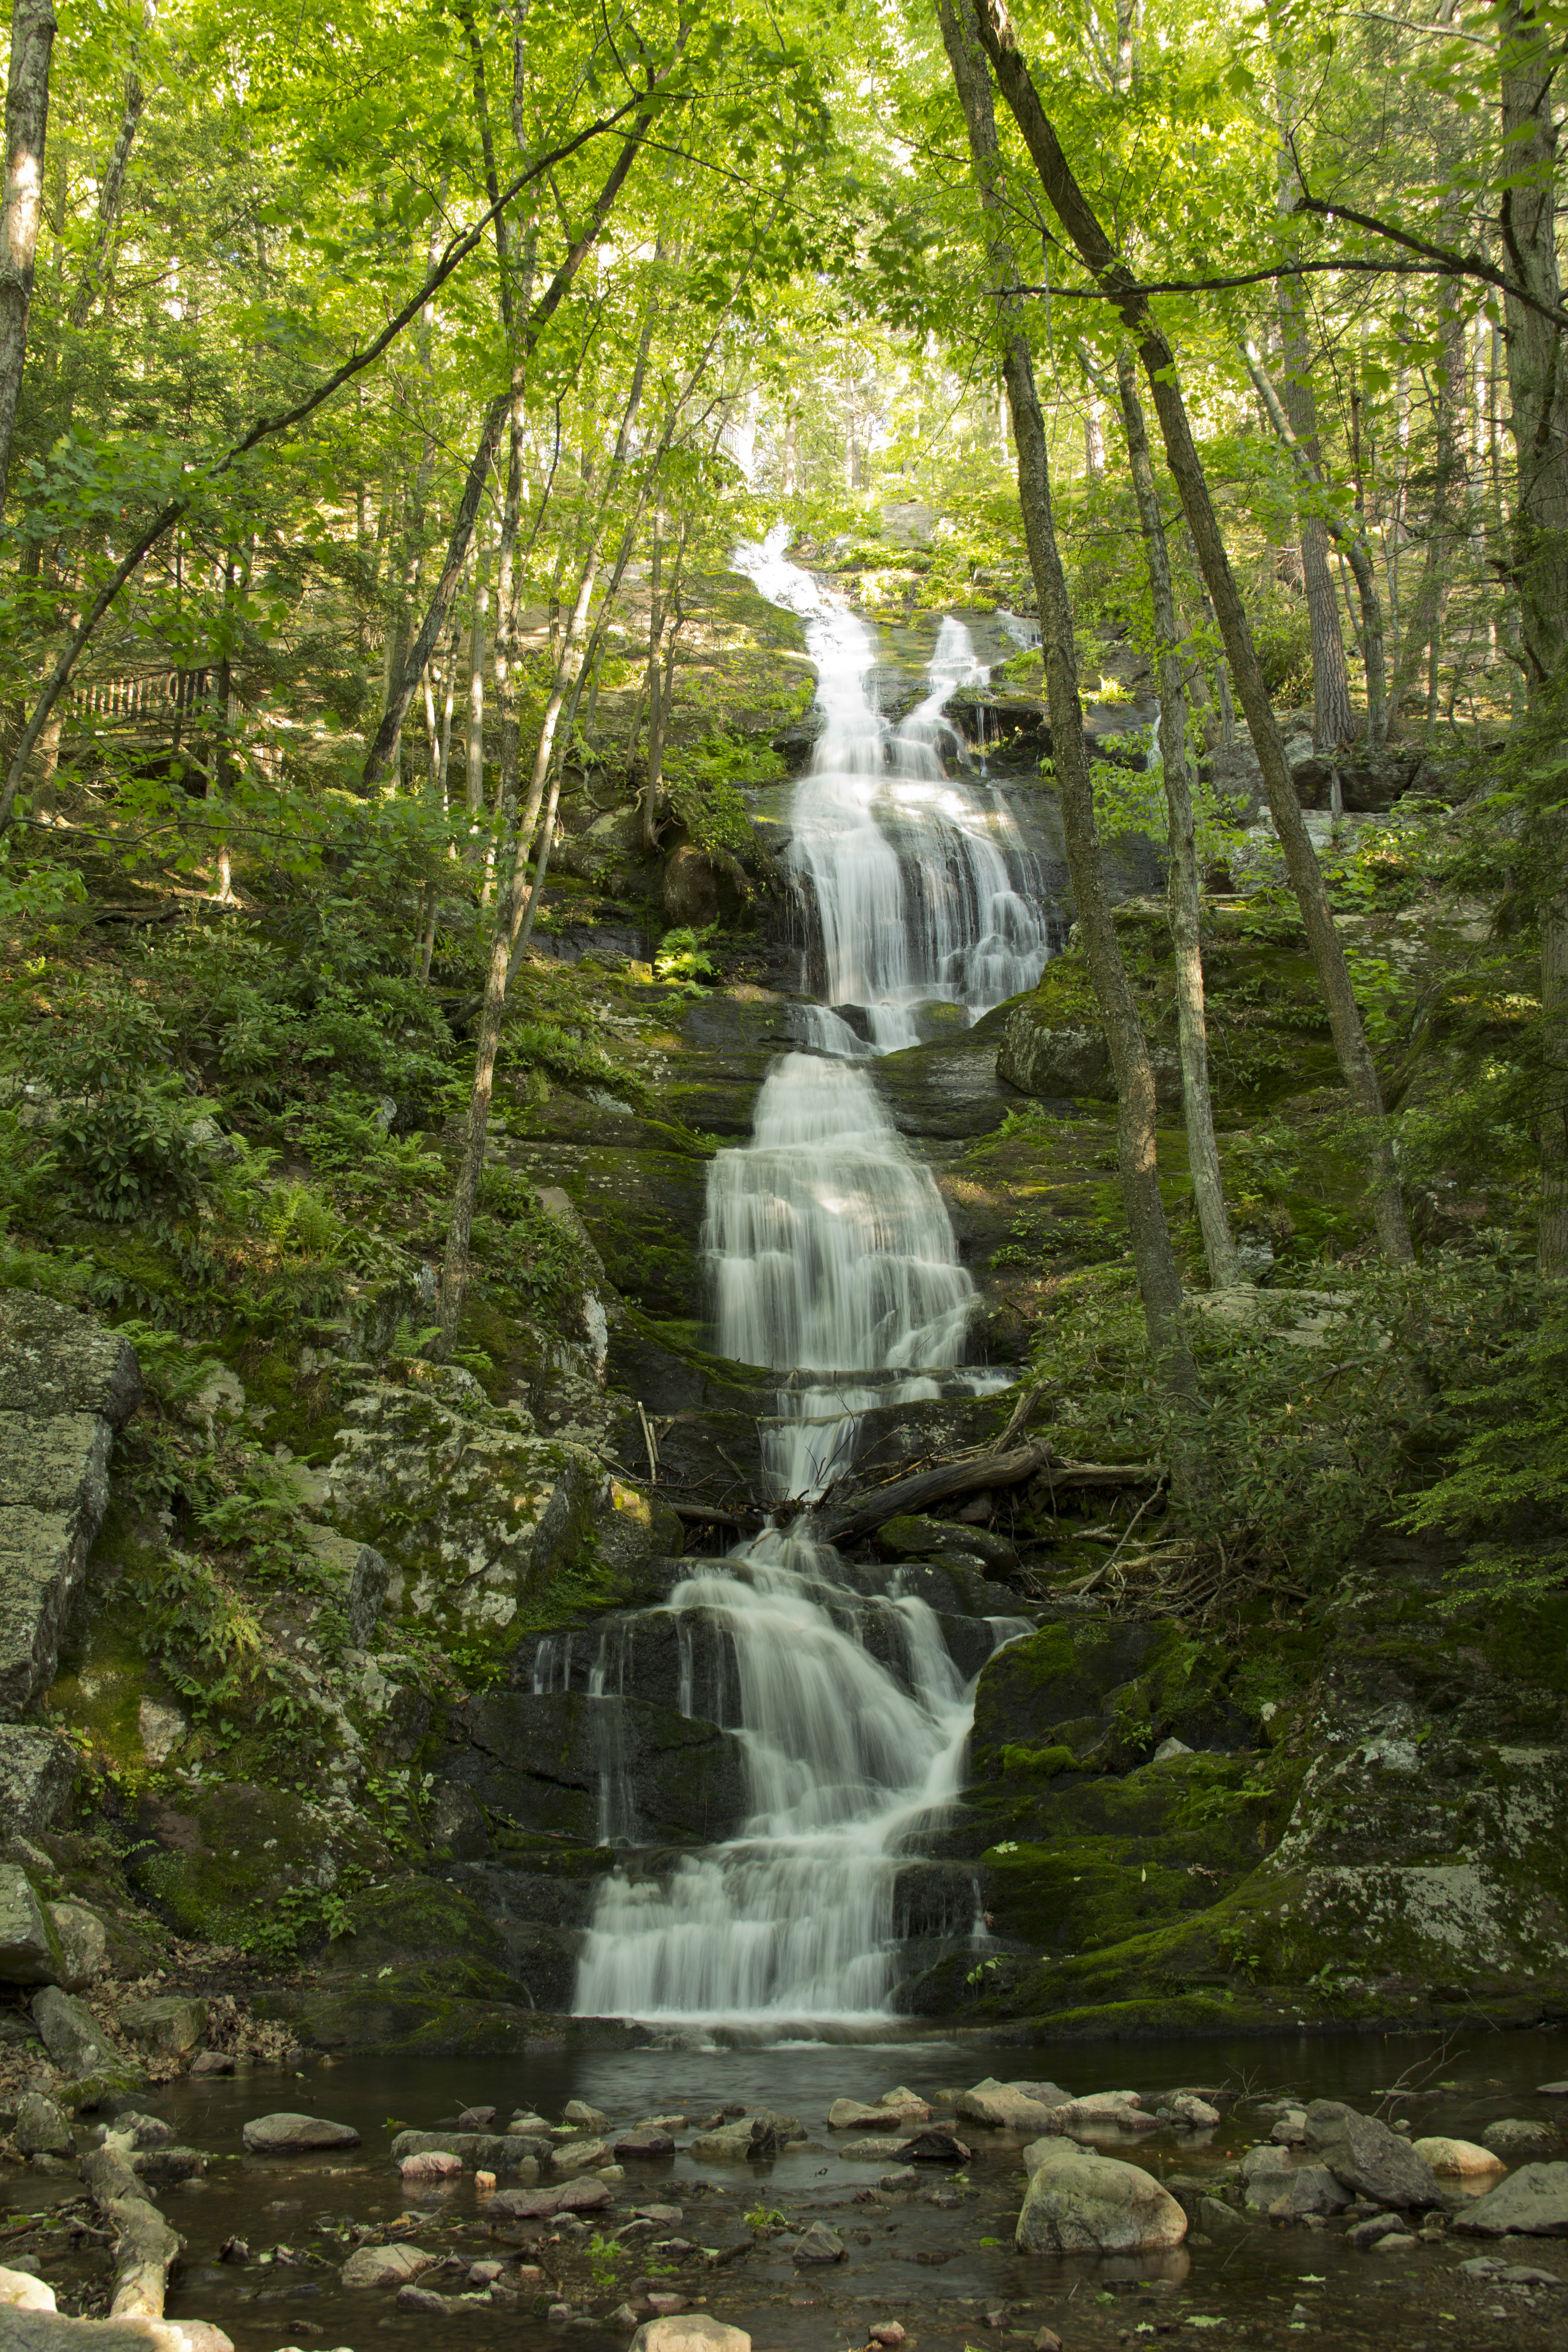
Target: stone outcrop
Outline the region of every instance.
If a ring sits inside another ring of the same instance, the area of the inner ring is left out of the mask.
[[[53,1678],[66,1620],[109,1501],[108,1465],[112,1438],[141,1400],[141,1374],[130,1344],[81,1314],[33,1293],[0,1292],[0,1719],[14,1722]],[[47,1807],[47,1773],[33,1780],[33,1811]],[[21,1773],[26,1759],[19,1756],[9,1768]]]

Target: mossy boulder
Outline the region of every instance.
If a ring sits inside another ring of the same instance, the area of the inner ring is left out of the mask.
[[[128,1873],[132,1886],[185,1937],[280,1955],[326,1943],[334,1906],[354,1884],[387,1868],[388,1847],[365,1819],[342,1807],[321,1808],[291,1792],[252,1783],[223,1782],[205,1788],[192,1786],[150,1795],[142,1803]]]

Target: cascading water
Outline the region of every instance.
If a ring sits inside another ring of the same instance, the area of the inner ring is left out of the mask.
[[[876,646],[867,627],[784,559],[778,535],[739,559],[763,593],[806,616],[824,723],[810,772],[795,788],[791,855],[818,925],[826,1003],[803,1007],[803,1046],[778,1062],[763,1087],[749,1146],[718,1154],[710,1171],[705,1234],[721,1352],[788,1374],[763,1436],[763,1462],[778,1499],[816,1497],[851,1458],[859,1418],[870,1406],[989,1385],[987,1374],[959,1370],[974,1295],[933,1178],[901,1142],[868,1066],[879,1055],[918,1042],[922,1006],[962,1006],[969,1019],[1035,982],[1048,952],[1043,882],[999,793],[979,778],[950,779],[943,760],[968,756],[942,711],[957,687],[984,680],[963,624],[942,620],[923,700],[890,730],[868,693]],[[742,1835],[649,1880],[616,1873],[603,1887],[578,1972],[577,2012],[782,2024],[883,2014],[898,1972],[895,1923],[902,1841],[957,1791],[973,1701],[931,1608],[916,1597],[851,1592],[836,1552],[805,1534],[773,1528],[725,1562],[705,1564],[671,1591],[667,1607],[682,1625],[680,1709],[740,1727],[750,1812]],[[606,1739],[604,1833],[628,1835],[614,1739]],[[725,1690],[698,1690],[689,1627],[710,1628]],[[1024,1630],[1023,1621],[996,1620],[994,1639]],[[607,1688],[602,1661],[589,1688]]]

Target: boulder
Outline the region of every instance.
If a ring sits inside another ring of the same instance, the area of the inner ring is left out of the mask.
[[[1326,2215],[1342,2211],[1351,2201],[1351,2194],[1326,2166],[1310,2164],[1292,2167],[1281,2176],[1259,2175],[1259,2186],[1283,2178],[1282,2191],[1266,2205],[1270,2219],[1288,2221],[1310,2215]]]
[[[1053,1020],[1044,1006],[1027,999],[1007,1016],[995,1065],[997,1076],[1024,1094],[1045,1098],[1086,1097],[1110,1102],[1116,1097],[1108,1041],[1099,1024]],[[1182,1097],[1179,1056],[1169,1046],[1151,1045],[1158,1102],[1166,1108],[1180,1104]]]
[[[1467,2140],[1440,2136],[1415,2139],[1412,2144],[1415,2152],[1429,2165],[1435,2176],[1466,2178],[1505,2170],[1504,2159],[1489,2148]]]
[[[1463,2207],[1451,2222],[1453,2230],[1471,2234],[1500,2237],[1508,2234],[1568,2236],[1568,2162],[1526,2164],[1477,2200]]]
[[[0,1411],[52,1416],[79,1412],[96,1415],[118,1430],[141,1401],[142,1390],[139,1365],[128,1340],[89,1318],[37,1293],[9,1290],[0,1296]]]
[[[842,2160],[886,2163],[898,2158],[906,2144],[903,2133],[889,2135],[886,2134],[865,2137],[847,2143],[840,2151]]]
[[[206,2001],[193,1996],[171,1995],[124,2004],[119,2013],[121,2029],[137,2045],[163,2056],[183,2057],[195,2049],[205,2038],[209,2022]]]
[[[60,1944],[64,1973],[60,1980],[66,1991],[82,1991],[100,1971],[107,1954],[107,1932],[102,1919],[89,1906],[71,1900],[45,1906]]]
[[[567,2102],[563,2111],[563,2123],[601,2135],[610,2128],[612,2117],[581,2100],[574,2099]]]
[[[937,2129],[922,2131],[902,2144],[894,2151],[900,2162],[906,2165],[928,2163],[962,2165],[970,2161],[973,2149],[955,2135]]]
[[[1052,2084],[1004,2083],[988,2077],[956,2099],[956,2112],[961,2119],[997,2128],[1037,2136],[1056,2129],[1055,2114],[1071,2105],[1069,2095]]]
[[[25,1873],[17,1864],[0,1864],[0,1980],[15,1983],[55,1985],[64,1977],[67,1964],[58,1936]]]
[[[1482,2146],[1509,2164],[1552,2158],[1559,2150],[1559,2132],[1549,2123],[1521,2118],[1504,2118],[1494,2121],[1482,2131]]]
[[[639,2127],[621,2137],[615,2142],[614,2152],[617,2158],[662,2157],[675,2152],[676,2141],[669,2132],[661,2128]]]
[[[467,2168],[512,2171],[529,2160],[542,2167],[550,2162],[553,2147],[546,2133],[534,2135],[454,2130],[405,2131],[395,2135],[389,2151],[394,2161],[426,2151],[449,2152],[458,2157]]]
[[[78,1763],[77,1751],[56,1731],[34,1725],[0,1723],[0,1816],[14,1833],[31,1837],[58,1821],[73,1787]]]
[[[835,2231],[824,2222],[813,2222],[795,2241],[791,2250],[792,2260],[798,2268],[829,2264],[846,2259],[846,2250],[842,2241]]]
[[[752,2352],[752,2338],[746,2331],[721,2322],[704,2313],[684,2312],[678,2315],[663,2315],[641,2325],[632,2340],[631,2352]]]
[[[610,2143],[601,2137],[557,2144],[552,2154],[553,2169],[560,2175],[566,2176],[595,2170],[613,2162],[615,2152]]]
[[[719,913],[719,888],[711,866],[699,850],[689,844],[676,847],[666,864],[662,889],[664,908],[672,925],[689,928],[702,928],[716,922]]]
[[[1444,2199],[1431,2168],[1407,2142],[1384,2123],[1337,2102],[1318,2100],[1307,2106],[1304,2121],[1307,2145],[1320,2151],[1327,2166],[1345,2186],[1373,2203],[1407,2211],[1442,2209]]]
[[[561,2212],[591,2212],[604,2210],[615,2202],[610,2189],[602,2179],[585,2178],[546,2188],[523,2187],[498,2191],[489,2201],[485,2211],[489,2220],[504,2221],[550,2219]]]
[[[41,2311],[53,2313],[57,2308],[55,2293],[45,2281],[27,2273],[0,2267],[0,2311]]]
[[[1221,2121],[1219,2110],[1209,2102],[1194,2094],[1184,2092],[1174,2095],[1169,2102],[1171,2113],[1176,2122],[1194,2129],[1213,2128]]]
[[[828,2112],[827,2124],[830,2130],[874,2131],[894,2120],[885,2107],[845,2098],[834,2101]]]
[[[54,2102],[42,2095],[32,2093],[24,2095],[18,2105],[16,2123],[10,2135],[17,2147],[26,2155],[45,2154],[68,2158],[75,2154],[75,2144],[69,2123]]]
[[[1188,2231],[1187,2218],[1180,2203],[1149,2173],[1138,2167],[1051,2137],[1036,2145],[1026,2153],[1035,2159],[1015,2235],[1019,2252],[1131,2253],[1163,2251],[1179,2245]]]
[[[438,2258],[407,2243],[360,2246],[339,2272],[341,2284],[347,2288],[373,2288],[401,2287],[431,2268]]]
[[[353,2127],[318,2116],[291,2112],[281,2111],[248,2120],[242,2129],[242,2143],[247,2153],[267,2155],[359,2146],[361,2136]]]
[[[688,2151],[693,2158],[703,2160],[736,2161],[770,2159],[777,2155],[781,2137],[771,2119],[752,2116],[693,2138]]]
[[[1246,2200],[1249,2206],[1266,2207],[1283,2192],[1285,2179],[1293,2168],[1289,2150],[1270,2143],[1263,2143],[1246,2151],[1241,2158],[1240,2169]]]
[[[122,2064],[106,2030],[82,2001],[50,1984],[34,1997],[31,2010],[40,2035],[52,2060],[67,2075],[82,2076],[117,2069]]]
[[[434,2149],[410,2155],[401,2159],[397,2168],[405,2182],[437,2181],[460,2176],[464,2168],[462,2159],[454,2153]]]

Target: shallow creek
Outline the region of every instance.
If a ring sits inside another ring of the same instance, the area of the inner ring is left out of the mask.
[[[870,2325],[892,2318],[927,2352],[1026,2342],[1049,2326],[1072,2352],[1143,2341],[1264,2349],[1310,2339],[1338,2346],[1561,2347],[1568,2332],[1568,2240],[1436,2240],[1389,2257],[1351,2251],[1341,2221],[1316,2228],[1257,2221],[1244,2238],[1142,2259],[1019,2256],[1012,2245],[1024,2180],[1018,2137],[967,2126],[973,2158],[960,2171],[922,2165],[913,2191],[878,2191],[887,2163],[847,2161],[825,2118],[834,2097],[875,2098],[903,2084],[932,2100],[986,2076],[1056,2080],[1068,2090],[1212,2088],[1226,2092],[1220,2127],[1093,2143],[1159,2174],[1217,2174],[1268,2132],[1265,2098],[1337,2096],[1430,2133],[1473,2138],[1501,2116],[1561,2121],[1565,2103],[1533,2089],[1568,2073],[1568,2040],[1535,2030],[1448,2042],[1375,2035],[1199,2042],[1005,2044],[969,2037],[763,2047],[679,2047],[510,2060],[356,2062],[165,2086],[147,2103],[211,2162],[206,2180],[162,2192],[163,2210],[188,2242],[168,2316],[213,2322],[244,2352],[438,2346],[625,2347],[628,2330],[608,2317],[639,2286],[679,2294],[752,2333],[755,2352],[812,2352],[865,2346]],[[440,2189],[405,2188],[389,2157],[389,2122],[427,2128],[472,2102],[558,2116],[568,2098],[584,2099],[624,2131],[645,2116],[758,2105],[799,2117],[809,2139],[772,2162],[696,2163],[686,2154],[629,2162],[593,2236],[547,2222],[489,2228],[471,2172]],[[456,2299],[474,2259],[538,2267],[515,2299],[453,2303],[449,2315],[398,2311],[392,2290],[344,2290],[338,2271],[357,2242],[393,2232],[449,2264],[421,2283]],[[47,2216],[88,2213],[78,2181],[8,2171],[0,2180],[4,2261],[32,2249],[49,2282],[67,2294],[107,2273],[106,2259]],[[353,2125],[363,2143],[344,2154],[258,2159],[239,2154],[244,2121],[286,2108]],[[784,2229],[753,2230],[747,2215],[826,2221],[844,2241],[845,2259],[822,2269],[796,2270]],[[1562,2290],[1472,2279],[1459,2264],[1491,2254],[1562,2277]],[[613,2235],[650,2202],[679,2209],[682,2219],[620,2248]],[[226,2240],[246,2241],[248,2261],[220,2260]],[[570,2321],[545,2315],[558,2298],[572,2304]]]

